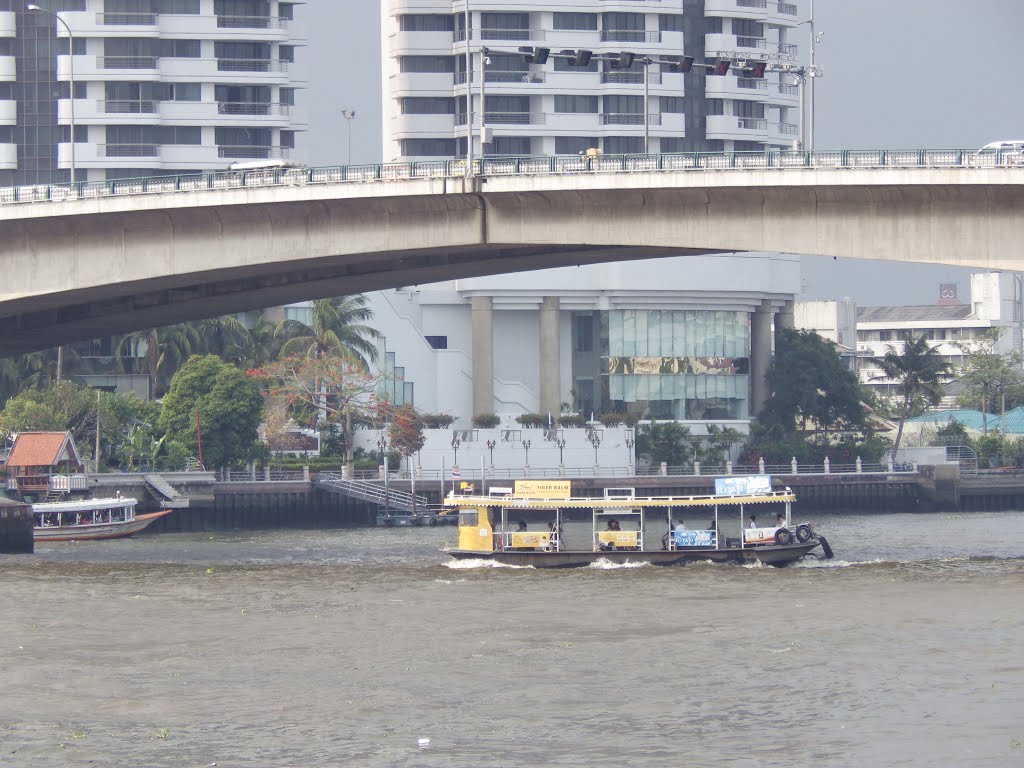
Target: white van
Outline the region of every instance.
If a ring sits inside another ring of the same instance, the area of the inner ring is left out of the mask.
[[[968,160],[968,164],[976,166],[991,167],[998,165],[1024,165],[1024,139],[1021,140],[1004,140],[992,142],[987,144],[972,155]]]

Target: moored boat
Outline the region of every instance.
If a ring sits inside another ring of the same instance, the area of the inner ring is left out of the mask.
[[[37,543],[46,542],[109,539],[129,536],[142,530],[159,518],[169,514],[173,510],[162,510],[157,512],[135,515],[136,499],[127,497],[114,497],[37,503],[31,505],[34,519],[34,539]]]
[[[603,561],[619,564],[677,565],[700,561],[784,565],[801,559],[820,546],[826,558],[832,557],[831,549],[810,523],[792,525],[792,504],[797,500],[790,488],[772,490],[770,476],[716,479],[715,494],[703,496],[637,496],[633,488],[608,488],[602,497],[572,497],[570,481],[517,481],[514,488],[492,488],[487,496],[449,495],[443,504],[459,511],[459,546],[446,552],[456,560],[478,559],[512,565],[539,567],[580,567]],[[575,510],[590,512],[591,539],[580,548],[569,547],[562,526]],[[660,518],[668,526],[658,549],[649,546],[648,520]],[[707,529],[687,530],[683,519],[696,514],[712,516]],[[546,529],[529,531],[525,518],[541,518]],[[757,512],[778,521],[770,526],[756,525]],[[724,533],[721,525],[731,526],[734,519],[739,523],[734,536]]]

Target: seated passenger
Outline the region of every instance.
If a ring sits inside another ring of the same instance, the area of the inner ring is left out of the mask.
[[[785,517],[783,514],[780,513],[776,515],[776,527],[785,527],[786,524]]]
[[[517,524],[517,532],[522,532],[527,530],[527,523],[521,519]]]

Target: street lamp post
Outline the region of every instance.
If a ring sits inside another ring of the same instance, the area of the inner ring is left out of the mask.
[[[341,112],[341,116],[345,119],[347,128],[347,142],[346,165],[351,164],[351,141],[352,121],[356,116],[356,110],[344,109]]]
[[[634,467],[633,446],[636,444],[633,438],[627,436],[625,442],[627,449],[628,459],[628,463],[630,467]]]
[[[525,452],[525,468],[529,468],[529,452],[532,442],[533,441],[527,440],[522,440],[522,446]]]
[[[649,154],[650,117],[649,114],[649,68],[653,61],[650,57],[645,57],[641,59],[643,66],[643,108],[644,112],[643,121],[643,131],[644,153]]]
[[[566,441],[563,437],[556,440],[556,446],[558,447],[560,454],[560,466],[564,464],[563,455],[564,448],[566,445]]]
[[[385,492],[384,499],[384,508],[386,517],[390,517],[389,490],[389,473],[388,462],[386,452],[387,443],[384,435],[382,432],[378,439],[377,444],[380,454],[380,460],[383,467],[384,479],[384,488]]]
[[[487,440],[486,443],[487,448],[490,454],[490,464],[493,469],[493,451],[497,444],[497,441],[493,440]]]
[[[453,435],[451,445],[454,451],[454,463],[453,467],[458,467],[458,451],[461,444],[461,440],[455,435]]]
[[[69,74],[70,96],[70,131],[71,135],[70,156],[70,176],[71,184],[75,184],[76,168],[75,145],[75,105],[74,52],[74,35],[68,24],[55,12],[40,7],[33,3],[26,6],[26,10],[48,14],[57,20],[66,29],[69,39]]]
[[[594,463],[595,469],[599,466],[598,451],[601,444],[601,438],[596,430],[591,430],[587,438],[589,442],[591,442],[595,452],[595,461]]]

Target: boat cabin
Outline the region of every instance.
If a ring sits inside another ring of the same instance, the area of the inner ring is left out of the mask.
[[[16,436],[5,466],[7,476],[6,489],[19,494],[56,498],[74,491],[88,491],[88,482],[83,470],[82,462],[70,432],[21,432]]]
[[[571,550],[595,552],[645,551],[644,540],[649,518],[668,528],[660,542],[663,550],[715,550],[791,543],[791,505],[796,498],[790,489],[772,490],[769,476],[756,476],[716,481],[715,494],[687,496],[637,496],[634,488],[606,488],[602,497],[573,497],[570,481],[516,481],[514,488],[492,488],[487,496],[449,495],[443,504],[459,509],[458,549],[464,552],[494,553],[532,551],[557,552],[569,551],[562,526],[569,510],[590,510],[592,540],[575,542]],[[686,529],[682,517],[697,514],[711,521],[706,529]],[[720,513],[724,523],[739,524],[735,537],[719,536]],[[536,524],[538,517],[545,521],[546,529],[528,530],[527,517]],[[763,526],[756,524],[757,514],[748,514],[750,509],[765,510]]]

